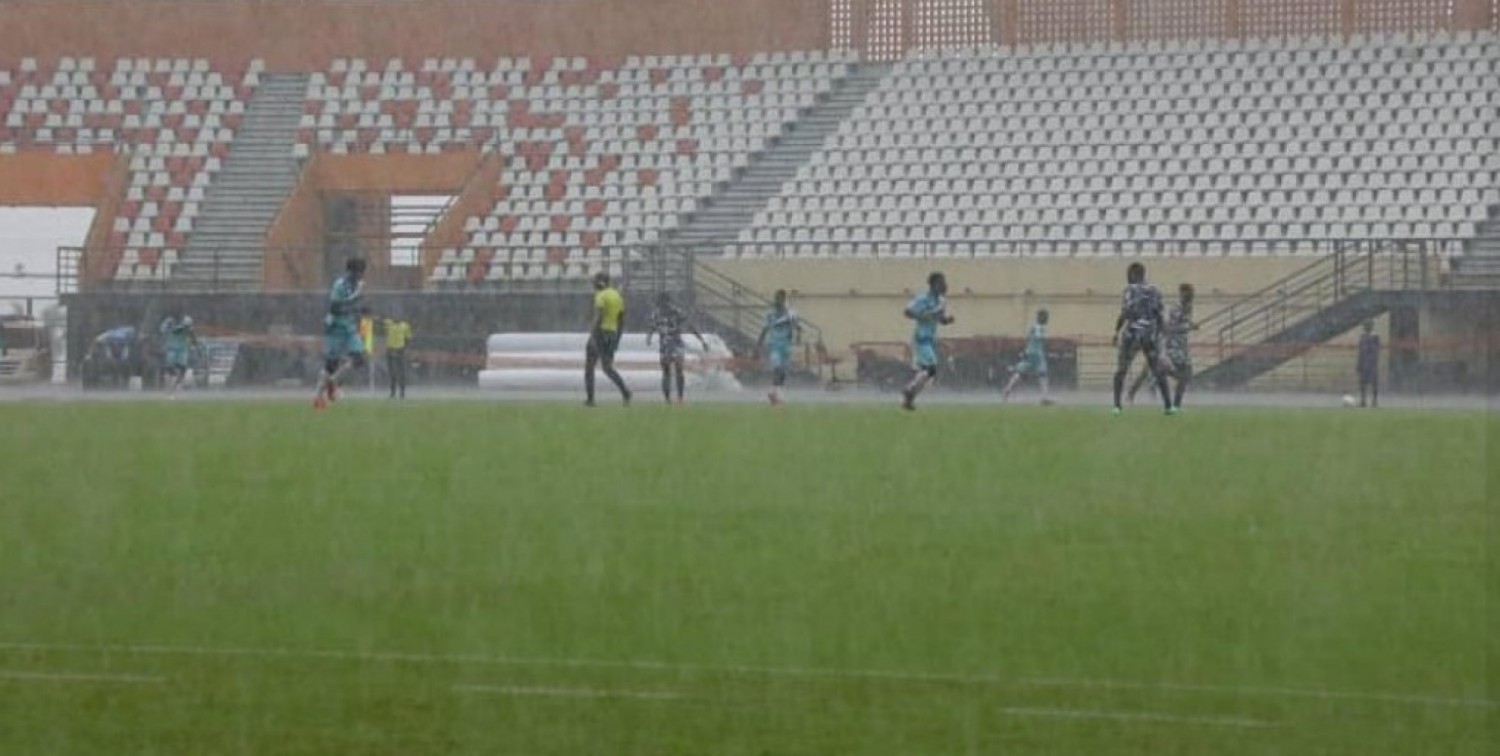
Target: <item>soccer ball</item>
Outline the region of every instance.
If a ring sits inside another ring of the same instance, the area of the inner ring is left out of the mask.
[[[1342,397],[1341,401],[1344,407],[1351,408],[1356,406],[1357,402],[1356,397],[1347,394]]]

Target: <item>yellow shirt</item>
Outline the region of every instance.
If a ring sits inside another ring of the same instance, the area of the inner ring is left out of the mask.
[[[601,314],[600,323],[600,329],[607,332],[618,332],[624,309],[623,298],[616,289],[609,287],[597,292],[594,299],[594,305],[597,313]]]
[[[359,335],[366,352],[374,351],[374,322],[373,318],[367,317],[362,317],[358,324]]]
[[[386,338],[386,345],[388,349],[405,349],[411,337],[411,328],[408,323],[398,320],[387,320],[385,324]]]

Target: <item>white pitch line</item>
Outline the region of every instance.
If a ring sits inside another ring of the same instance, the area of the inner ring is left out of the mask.
[[[215,647],[148,644],[127,645],[111,644],[104,645],[22,642],[0,642],[0,650],[63,652],[119,653],[146,655],[306,659],[427,664],[542,667],[584,669],[627,669],[794,678],[843,679],[867,679],[894,682],[1029,687],[1063,687],[1083,690],[1132,689],[1179,693],[1190,693],[1281,698],[1345,700],[1424,706],[1440,706],[1500,709],[1500,700],[1478,697],[1446,697],[1412,693],[1361,692],[1307,688],[1200,684],[1165,681],[1155,682],[1060,678],[1009,678],[991,675],[972,675],[891,670],[691,664],[649,660],[531,658],[457,654],[299,649],[264,647]]]
[[[581,688],[540,687],[466,684],[453,686],[453,691],[460,692],[497,694],[515,696],[584,699],[598,700],[613,699],[653,700],[659,701],[683,699],[684,695],[668,691],[616,690]]]
[[[1260,720],[1240,718],[1192,717],[1143,712],[1112,710],[1052,708],[1006,707],[999,710],[1005,714],[1014,716],[1093,720],[1104,720],[1169,724],[1210,726],[1255,729],[1276,727],[1276,723]]]
[[[16,670],[0,670],[0,681],[44,682],[49,683],[105,683],[128,684],[160,684],[166,682],[166,678],[158,676],[121,674],[67,673],[54,673]]]
[[[1140,682],[1100,679],[1028,678],[1021,681],[1026,684],[1041,687],[1059,687],[1157,691],[1191,693],[1219,693],[1271,697],[1335,700],[1348,700],[1419,705],[1482,708],[1500,708],[1500,701],[1483,698],[1460,698],[1413,694],[1356,692],[1318,689],[1269,686],[1224,686],[1167,682]]]

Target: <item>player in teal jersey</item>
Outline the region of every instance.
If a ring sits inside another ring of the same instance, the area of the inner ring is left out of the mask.
[[[177,308],[168,317],[163,320],[159,328],[164,340],[163,359],[164,371],[171,381],[170,388],[174,393],[182,388],[188,368],[190,346],[196,342],[192,318],[184,315],[181,308]]]
[[[783,401],[784,386],[791,366],[792,346],[801,338],[801,325],[799,317],[787,304],[787,291],[778,289],[774,294],[773,309],[765,315],[764,324],[757,341],[756,356],[760,354],[763,345],[769,344],[769,358],[773,373],[773,386],[767,397],[773,406],[779,406]]]
[[[947,311],[946,293],[948,289],[945,277],[941,272],[934,272],[928,276],[928,291],[913,298],[904,311],[904,317],[915,321],[913,345],[915,376],[902,391],[903,409],[915,410],[915,399],[938,373],[937,332],[939,325],[949,325],[956,321]]]
[[[1002,394],[1002,401],[1008,401],[1022,378],[1034,377],[1038,380],[1042,393],[1041,404],[1051,405],[1047,359],[1046,354],[1046,330],[1050,315],[1046,309],[1039,309],[1032,325],[1028,328],[1026,344],[1020,360],[1011,369],[1012,374]]]
[[[346,272],[335,281],[330,290],[328,310],[324,325],[325,367],[314,402],[315,408],[322,409],[329,402],[337,400],[339,382],[350,368],[363,369],[365,346],[359,331],[358,319],[363,292],[363,279],[366,269],[365,260],[352,257],[346,264]]]

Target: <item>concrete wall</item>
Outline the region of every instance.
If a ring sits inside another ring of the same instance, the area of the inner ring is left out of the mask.
[[[820,327],[830,352],[850,356],[850,343],[877,341],[906,342],[912,327],[900,314],[908,299],[925,288],[925,280],[930,271],[941,270],[949,277],[951,306],[959,322],[943,331],[947,336],[1022,336],[1036,309],[1046,306],[1051,314],[1051,335],[1079,340],[1080,379],[1086,384],[1097,383],[1113,369],[1113,351],[1108,344],[1129,259],[1111,258],[1074,258],[899,260],[720,261],[711,266],[768,297],[776,288],[787,288],[797,311]],[[1147,258],[1148,276],[1171,299],[1179,283],[1192,282],[1197,290],[1197,313],[1200,318],[1270,284],[1312,262],[1302,257],[1188,258]],[[1206,359],[1209,345],[1200,346]]]
[[[945,336],[1022,336],[1038,307],[1050,309],[1052,336],[1078,340],[1080,387],[1103,389],[1114,367],[1114,351],[1108,344],[1129,258],[1032,259],[984,260],[774,261],[721,261],[711,266],[768,297],[778,288],[788,289],[795,309],[823,330],[826,345],[833,354],[851,358],[850,344],[861,342],[907,342],[912,328],[900,313],[908,299],[924,289],[927,273],[939,269],[949,277],[951,306],[959,322],[942,330]],[[1382,375],[1393,376],[1386,385],[1414,390],[1442,390],[1453,363],[1464,363],[1471,391],[1487,384],[1500,391],[1490,367],[1500,346],[1500,298],[1487,293],[1433,293],[1417,308],[1421,336],[1414,340],[1392,339],[1390,315],[1374,321],[1386,347],[1382,355]],[[1309,257],[1144,258],[1150,280],[1172,301],[1179,283],[1193,283],[1197,292],[1196,315],[1200,320],[1313,262]],[[1250,383],[1255,390],[1320,390],[1342,393],[1352,390],[1356,344],[1360,332],[1357,327],[1294,358]],[[1195,363],[1200,370],[1218,361],[1217,335],[1200,331],[1193,339]],[[1392,375],[1391,350],[1403,347],[1417,350],[1418,374],[1408,377]]]
[[[244,0],[236,2],[188,2],[181,0],[12,0],[0,9],[0,60],[32,56],[87,55],[102,59],[142,56],[191,56],[233,61],[263,58],[271,70],[323,68],[335,57],[393,58],[470,57],[577,55],[612,57],[636,54],[735,53],[826,48],[829,0],[387,0],[378,3],[343,0]]]
[[[497,175],[502,161],[498,154],[482,155],[476,149],[433,155],[349,155],[317,154],[306,163],[298,182],[268,232],[264,271],[266,288],[271,291],[291,291],[321,288],[324,283],[325,199],[332,194],[350,194],[373,202],[397,194],[429,194],[458,193],[482,174],[491,179]],[[371,281],[381,285],[396,283],[387,277],[385,261],[372,254]],[[384,234],[384,229],[374,229],[372,234]],[[481,169],[485,164],[492,167],[487,173]],[[462,219],[458,219],[458,230],[462,232]],[[430,264],[422,270],[430,273]]]

